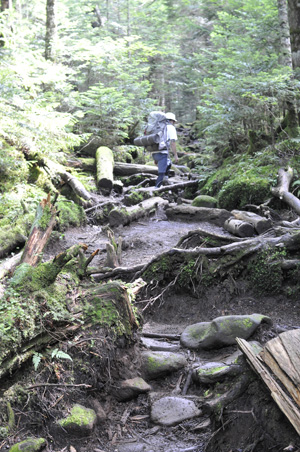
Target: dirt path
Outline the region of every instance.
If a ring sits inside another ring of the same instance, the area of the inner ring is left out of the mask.
[[[179,452],[187,451],[204,452],[213,432],[213,426],[202,430],[199,424],[199,419],[190,420],[173,427],[161,427],[150,423],[148,395],[140,395],[135,401],[118,403],[113,398],[101,401],[108,415],[106,425],[98,429],[96,434],[87,439],[74,442],[77,452]],[[235,294],[231,292],[230,286],[225,284],[223,290],[212,288],[203,296],[193,296],[187,293],[174,293],[161,300],[146,312],[143,332],[158,333],[181,334],[185,327],[199,321],[209,321],[221,315],[258,313],[270,316],[274,322],[274,329],[262,329],[255,338],[263,343],[276,335],[277,324],[284,328],[293,327],[299,321],[294,304],[283,298],[266,297],[262,298],[255,297],[246,291]],[[169,221],[161,213],[152,218],[143,220],[114,230],[115,236],[121,236],[123,241],[123,266],[129,266],[147,262],[155,256],[175,246],[183,235],[200,227],[229,236],[226,231],[206,223],[190,223]],[[81,242],[88,244],[87,255],[99,248],[100,252],[91,265],[96,266],[104,265],[106,256],[105,246],[107,242],[107,233],[104,227],[88,225],[88,226],[68,230],[59,241],[51,243],[45,253],[45,259],[52,257],[61,251]],[[175,388],[179,378],[187,379],[187,369],[158,380],[151,382],[152,391],[170,394]],[[226,348],[224,352],[206,353],[190,353],[185,350],[181,350],[191,362],[222,359],[222,353],[230,353]],[[232,423],[231,436],[227,441],[228,446],[220,444],[219,451],[239,450],[239,424]],[[203,396],[208,387],[192,385],[191,390],[187,395]],[[257,403],[256,393],[236,408],[250,410],[248,403]],[[262,400],[267,407],[270,402],[267,394],[263,392]],[[253,419],[244,423],[245,428],[253,429]],[[231,449],[235,442],[238,449]],[[127,419],[125,424],[121,423],[123,418]],[[246,444],[251,443],[251,437]]]

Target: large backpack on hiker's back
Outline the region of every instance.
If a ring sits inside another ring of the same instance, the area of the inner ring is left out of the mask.
[[[147,125],[145,131],[145,135],[138,137],[133,141],[136,146],[144,146],[148,152],[158,152],[167,148],[166,139],[167,123],[166,114],[160,111],[154,111],[149,114]]]

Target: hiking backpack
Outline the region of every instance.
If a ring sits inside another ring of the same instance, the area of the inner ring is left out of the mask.
[[[152,111],[149,115],[147,124],[145,130],[145,135],[134,139],[134,144],[138,146],[144,146],[148,152],[157,152],[167,148],[167,121],[165,113],[158,111]]]

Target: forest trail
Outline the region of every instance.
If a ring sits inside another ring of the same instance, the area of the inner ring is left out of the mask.
[[[255,338],[263,343],[276,336],[278,327],[284,329],[292,326],[295,322],[292,307],[287,303],[285,309],[271,297],[255,298],[247,294],[234,296],[225,290],[220,292],[219,289],[203,297],[185,293],[175,292],[160,299],[144,313],[144,324],[140,333],[141,337],[155,334],[162,336],[161,343],[179,347],[180,353],[184,355],[190,364],[219,361],[223,362],[237,347],[227,347],[223,350],[195,353],[180,347],[179,340],[163,340],[164,335],[180,335],[187,326],[197,322],[210,321],[217,316],[251,314],[255,312],[271,316],[274,323],[273,328],[262,327]],[[211,423],[208,416],[187,420],[171,427],[155,425],[151,422],[150,411],[150,402],[148,396],[142,394],[136,399],[125,402],[118,402],[111,397],[101,402],[109,414],[105,427],[97,429],[97,433],[86,440],[77,440],[73,443],[80,452],[96,451],[107,452],[184,452],[190,451],[199,452],[212,451],[209,447],[215,428]],[[146,264],[154,257],[176,246],[179,240],[189,232],[199,228],[228,237],[232,235],[222,228],[207,222],[188,222],[167,220],[163,211],[158,211],[154,216],[143,218],[126,226],[118,227],[113,230],[115,237],[121,236],[123,242],[122,265],[130,267],[140,263]],[[88,247],[86,252],[88,256],[97,249],[101,250],[92,263],[96,267],[105,265],[107,236],[107,227],[89,224],[83,227],[68,229],[59,240],[50,242],[44,254],[44,260],[48,260],[60,252],[83,241]],[[151,392],[171,396],[179,385],[183,386],[187,381],[189,369],[187,368],[151,382]],[[191,382],[188,395],[192,399],[202,398],[209,385],[197,386]],[[231,435],[230,444],[238,444],[239,425],[235,419],[230,429]],[[260,393],[261,389],[257,389],[258,393],[251,396],[251,403],[255,403],[255,397],[261,397]],[[137,344],[140,351],[146,348],[141,340]],[[142,311],[145,304],[138,300],[137,307]],[[250,429],[254,427],[250,421],[244,425]],[[135,356],[129,355],[123,359],[135,360]],[[241,407],[247,402],[243,401]]]

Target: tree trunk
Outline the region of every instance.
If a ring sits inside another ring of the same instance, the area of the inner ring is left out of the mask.
[[[139,173],[155,174],[156,175],[158,174],[158,170],[156,166],[145,165],[135,164],[130,164],[119,162],[115,162],[114,165],[114,174],[117,176],[128,176]]]
[[[107,147],[102,146],[97,149],[96,154],[97,178],[97,187],[105,194],[109,194],[113,187],[113,168],[114,160],[112,151]]]
[[[45,48],[45,58],[48,60],[54,61],[55,57],[56,35],[57,32],[56,27],[55,1],[56,0],[47,0],[46,9],[46,25]]]
[[[48,198],[41,201],[37,209],[35,220],[32,227],[31,232],[22,255],[21,263],[27,263],[32,266],[37,265],[40,261],[42,257],[42,253],[49,239],[55,224],[56,220],[56,208],[51,204],[50,199],[50,195],[48,195]]]
[[[279,29],[280,33],[280,38],[282,58],[282,63],[284,66],[288,66],[292,68],[292,61],[291,44],[288,17],[287,0],[277,0],[278,8]]]

